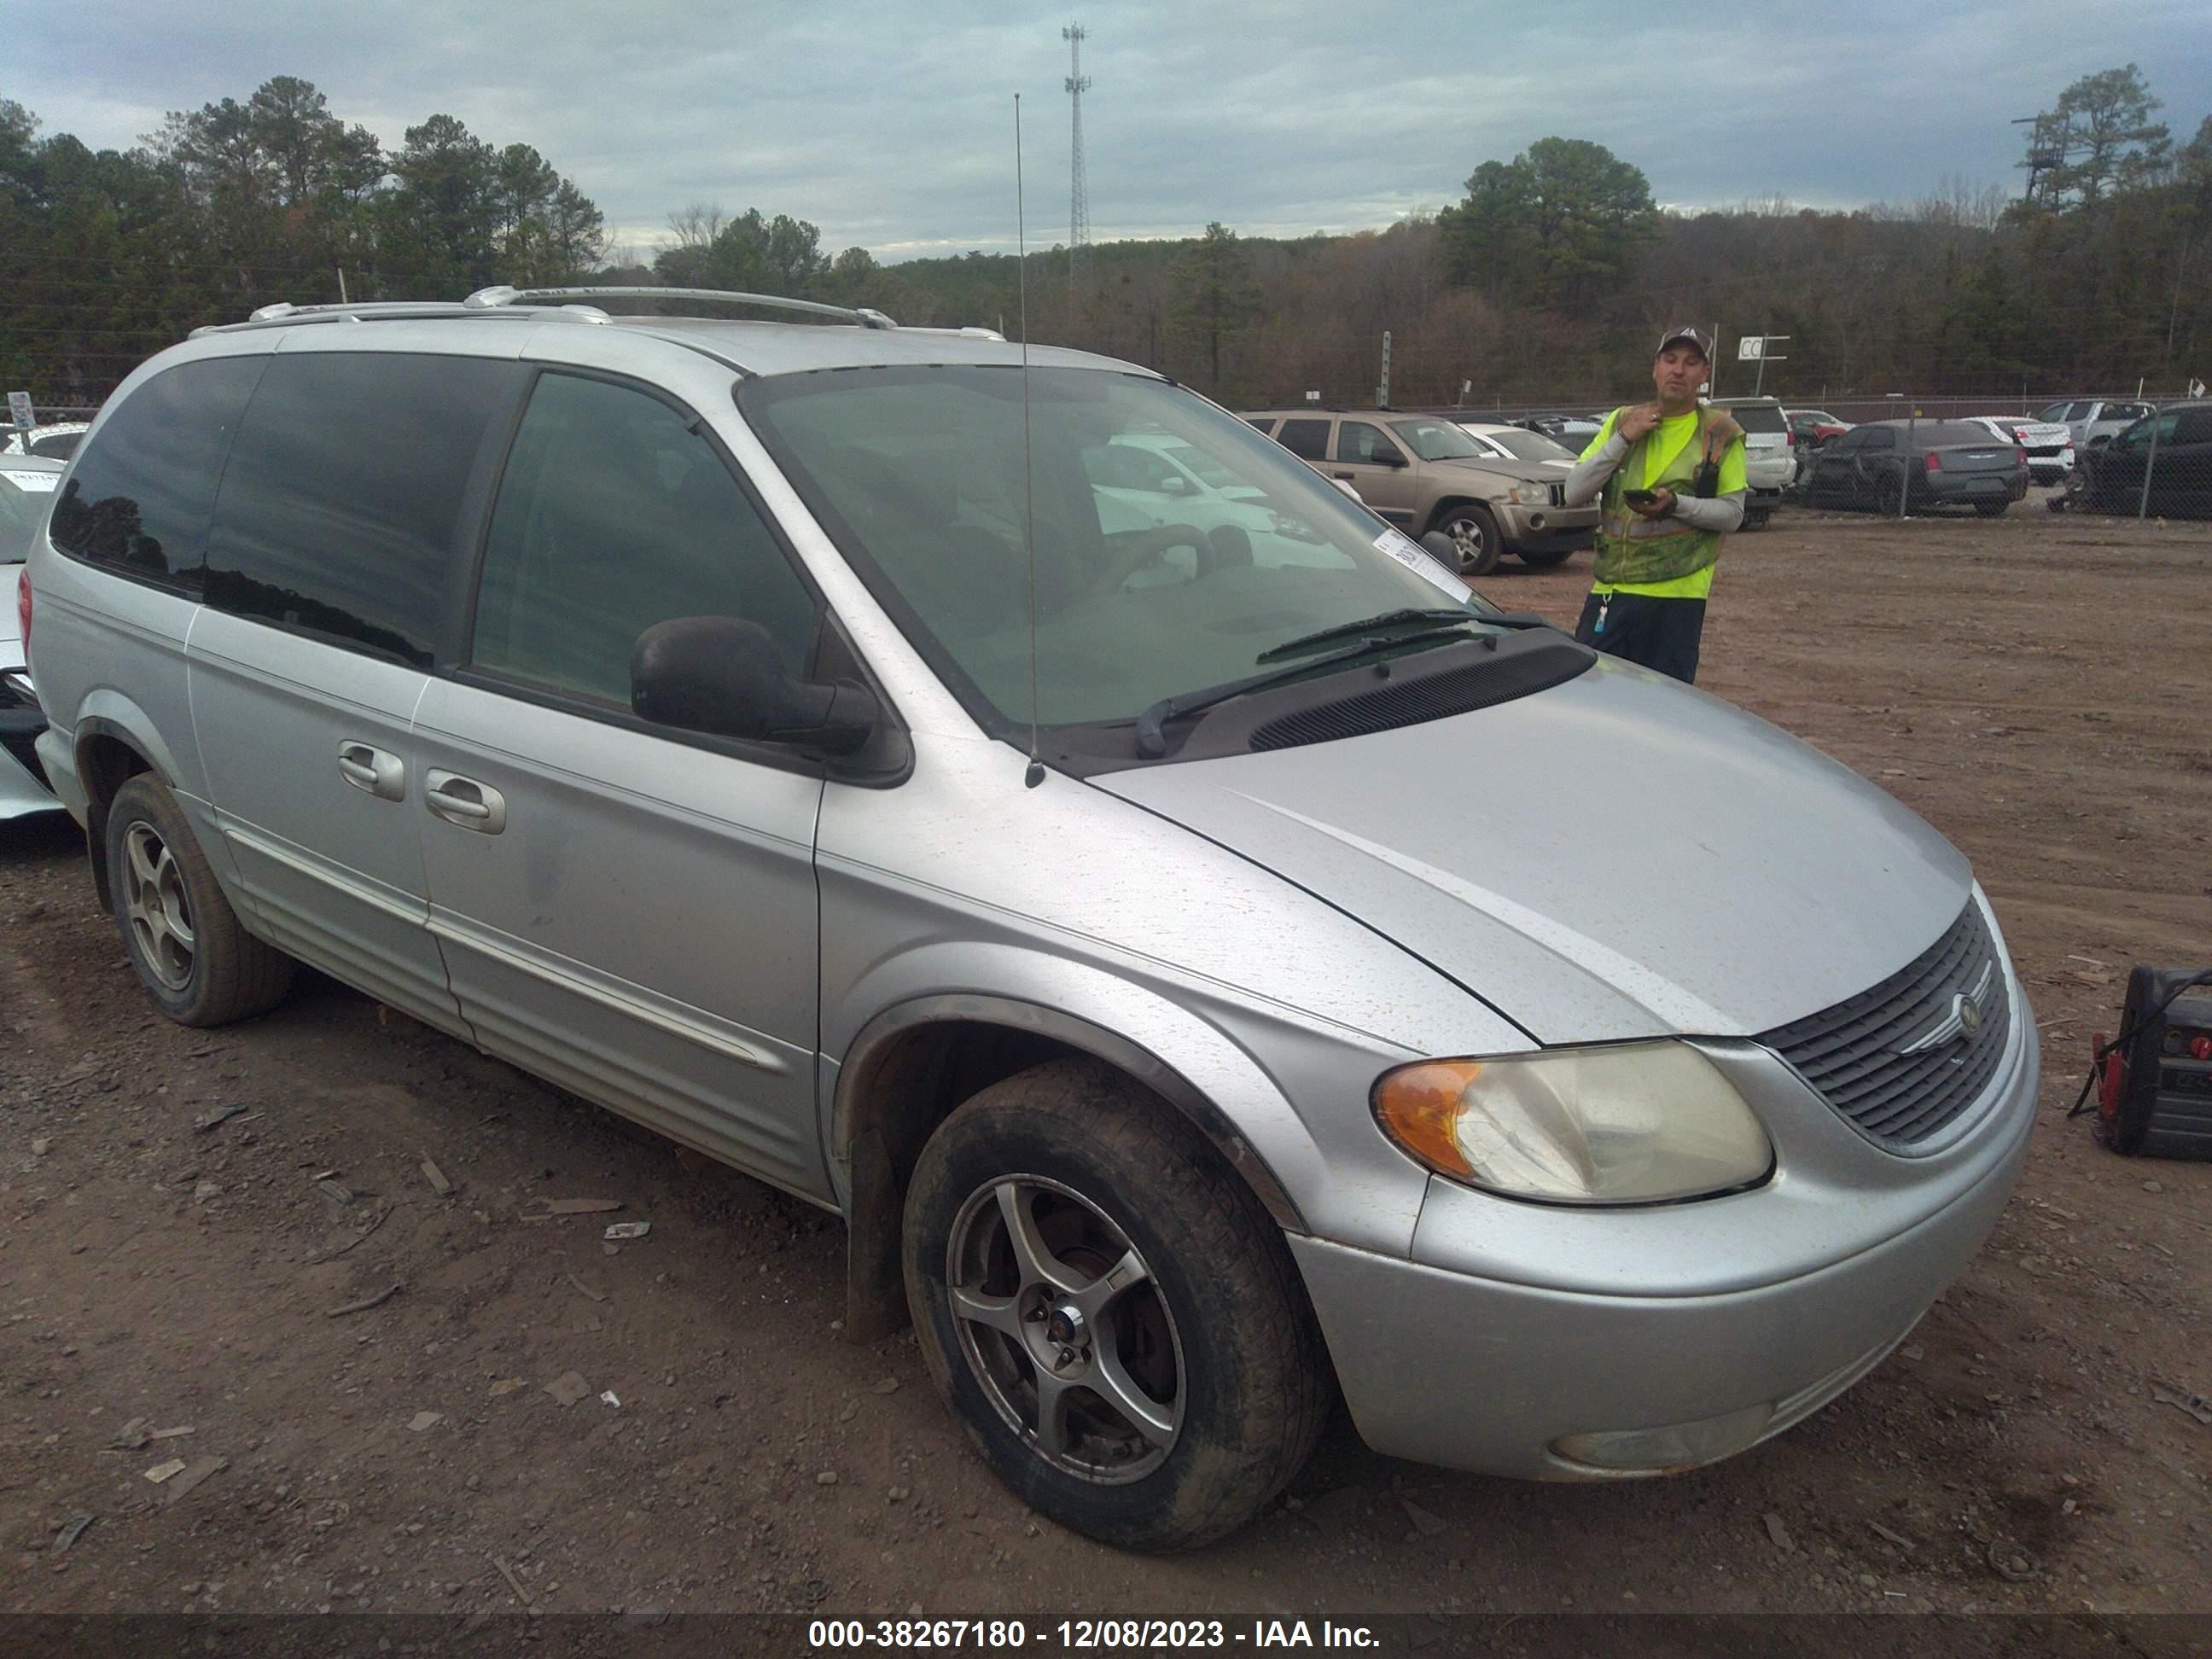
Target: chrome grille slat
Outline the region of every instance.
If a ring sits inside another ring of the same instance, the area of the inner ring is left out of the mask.
[[[2006,977],[1999,964],[1984,1000],[1981,1029],[1973,1036],[1913,1054],[1899,1052],[1943,1021],[1958,994],[1972,991],[1986,964],[1996,963],[1996,944],[1972,900],[1950,927],[1917,958],[1881,983],[1815,1014],[1762,1034],[1759,1040],[1777,1051],[1843,1116],[1872,1140],[1894,1150],[1907,1150],[1953,1122],[1987,1087],[2004,1050],[2013,1017]]]

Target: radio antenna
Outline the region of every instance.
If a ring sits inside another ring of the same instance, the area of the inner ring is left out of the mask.
[[[1025,210],[1023,199],[1020,94],[1014,94],[1016,152],[1018,283],[1018,307],[1020,339],[1024,431],[1024,541],[1027,562],[1029,646],[1031,707],[1030,756],[1024,775],[1024,787],[1035,789],[1047,775],[1039,752],[1039,708],[1037,655],[1036,568],[1034,526],[1033,477],[1031,448],[1029,360],[1026,313]]]

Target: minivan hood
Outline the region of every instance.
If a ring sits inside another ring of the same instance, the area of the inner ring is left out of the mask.
[[[1954,922],[1972,889],[1966,860],[1902,804],[1797,739],[1735,707],[1607,658],[1574,680],[1528,697],[1444,720],[1299,748],[1115,772],[1092,782],[1236,851],[1362,921],[1468,988],[1544,1044],[1679,1034],[1753,1036],[1844,1000],[1905,966]]]

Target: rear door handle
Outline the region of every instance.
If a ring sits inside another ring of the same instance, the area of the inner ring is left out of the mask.
[[[426,774],[425,803],[434,814],[458,826],[487,835],[497,835],[504,830],[507,814],[503,796],[496,790],[469,778],[434,768]]]
[[[346,740],[338,744],[337,757],[339,775],[350,785],[380,799],[396,801],[404,799],[405,793],[405,766],[399,757],[360,741]]]

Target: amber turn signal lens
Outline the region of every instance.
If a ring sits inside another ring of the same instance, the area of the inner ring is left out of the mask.
[[[1483,1070],[1482,1063],[1472,1061],[1443,1061],[1409,1066],[1389,1074],[1377,1084],[1373,1109],[1385,1130],[1419,1161],[1437,1170],[1467,1179],[1474,1175],[1473,1166],[1457,1142],[1455,1127],[1464,1091]]]

